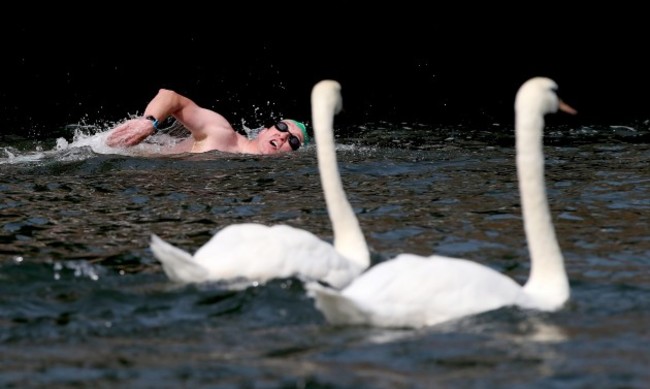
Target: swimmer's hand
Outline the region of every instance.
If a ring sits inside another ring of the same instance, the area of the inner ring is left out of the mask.
[[[107,138],[106,143],[110,147],[125,147],[137,145],[150,135],[155,131],[151,120],[144,118],[137,118],[135,119],[131,119],[119,125],[113,129]]]

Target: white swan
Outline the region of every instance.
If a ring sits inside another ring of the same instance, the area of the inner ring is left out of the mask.
[[[304,280],[320,280],[336,288],[342,288],[370,265],[370,254],[359,223],[343,189],[337,163],[333,132],[334,115],[341,110],[342,102],[339,83],[332,80],[324,80],[315,85],[311,93],[312,116],[320,177],[329,216],[332,224],[334,245],[320,239],[310,232],[285,225],[268,226],[251,223],[231,225],[222,229],[193,255],[175,247],[153,234],[150,246],[155,257],[160,261],[165,272],[173,282],[190,283],[210,281],[245,281],[244,285],[232,287],[241,287],[252,282],[262,283],[274,278],[282,278],[295,276]]]
[[[531,271],[529,279],[523,287],[512,279],[490,268],[468,260],[438,256],[422,257],[412,254],[402,254],[393,259],[372,267],[340,292],[312,282],[306,284],[309,295],[315,298],[316,306],[331,324],[361,324],[382,327],[423,327],[507,306],[511,306],[548,311],[559,310],[571,295],[562,254],[555,235],[545,192],[543,142],[544,114],[560,110],[575,113],[573,109],[559,100],[555,92],[557,84],[548,78],[533,78],[523,84],[517,94],[515,103],[517,167],[525,230],[531,261]]]

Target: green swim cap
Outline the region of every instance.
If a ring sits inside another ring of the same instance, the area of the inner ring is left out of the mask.
[[[294,123],[297,127],[299,127],[303,135],[304,139],[304,144],[305,146],[309,143],[310,139],[306,129],[306,125],[304,123],[296,121],[297,120],[287,119]]]

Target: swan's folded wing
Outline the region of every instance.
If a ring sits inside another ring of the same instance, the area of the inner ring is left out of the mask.
[[[402,254],[394,259],[376,265],[357,278],[341,292],[346,300],[329,298],[320,293],[320,307],[336,313],[325,314],[328,319],[332,317],[339,322],[345,318],[344,314],[348,312],[347,305],[353,304],[359,312],[363,312],[366,319],[365,324],[386,327],[423,327],[513,304],[521,293],[521,287],[511,279],[489,268],[467,260],[437,256],[425,257],[409,254]],[[355,324],[359,317],[350,317],[348,324]],[[333,307],[334,302],[344,307]]]

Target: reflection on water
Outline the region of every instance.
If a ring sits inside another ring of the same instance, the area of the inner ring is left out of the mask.
[[[0,145],[0,385],[7,387],[55,386],[197,387],[372,387],[377,388],[450,387],[646,387],[649,381],[650,255],[650,152],[648,127],[636,126],[573,128],[551,127],[546,147],[548,194],[572,286],[572,300],[564,310],[553,314],[504,309],[422,330],[388,330],[328,326],[296,280],[287,279],[233,293],[215,284],[179,286],[169,282],[147,247],[151,232],[193,253],[221,227],[237,222],[287,223],[331,240],[331,230],[319,183],[314,145],[282,156],[242,156],[217,153],[150,158],[102,149],[101,136],[78,131],[72,139],[51,139],[35,144],[15,139]],[[340,129],[338,152],[343,181],[377,263],[402,252],[461,256],[486,264],[522,282],[529,272],[516,183],[512,128],[497,126],[485,129],[380,123]]]

